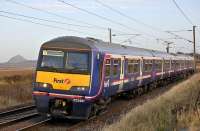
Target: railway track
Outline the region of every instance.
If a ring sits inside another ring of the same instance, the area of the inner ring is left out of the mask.
[[[43,116],[41,116],[39,115],[36,109],[36,106],[32,104],[30,105],[15,108],[2,112],[0,112],[0,130],[7,130],[11,131],[18,130],[20,131],[28,129],[37,125],[43,124],[44,123],[50,120],[51,119]]]
[[[10,109],[6,111],[0,112],[0,119],[3,117],[7,116],[11,114],[16,114],[20,112],[29,110],[37,108],[35,106],[35,105],[32,104],[30,105],[18,107],[11,109]]]
[[[34,105],[31,105],[27,106],[21,107],[14,109],[3,112],[0,113],[0,127],[6,126],[18,121],[28,118],[32,117],[36,115],[38,115],[38,113],[37,113]]]
[[[50,118],[39,116],[39,117],[29,120],[29,123],[31,123],[23,127],[17,128],[16,131],[23,131],[28,130],[36,126],[38,126],[44,124],[52,119]]]

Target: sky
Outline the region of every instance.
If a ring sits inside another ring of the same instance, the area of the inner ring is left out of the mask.
[[[157,50],[166,51],[166,44],[164,44],[162,40],[166,40],[174,43],[171,46],[170,51],[175,52],[179,51],[189,53],[187,52],[192,52],[192,44],[180,39],[172,39],[175,37],[165,31],[176,31],[183,30],[180,32],[173,32],[178,35],[187,39],[192,40],[192,31],[183,31],[192,29],[192,25],[187,21],[176,7],[172,0],[98,0],[101,2],[113,8],[118,10],[127,16],[137,20],[145,24],[141,24],[122,16],[115,12],[103,6],[94,0],[63,0],[66,2],[87,10],[112,21],[112,22],[100,18],[76,9],[57,0],[0,0],[0,62],[4,62],[14,56],[19,54],[28,59],[37,59],[38,52],[41,45],[46,41],[61,36],[69,36],[92,37],[108,41],[109,37],[108,28],[112,28],[112,34],[117,34],[111,38],[114,43],[119,43],[131,46]],[[176,0],[176,1],[190,19],[195,25],[200,26],[200,7],[199,9],[200,1],[198,0]],[[60,23],[55,23],[44,21],[31,19],[5,13],[5,12],[16,13],[22,15],[54,21],[58,21]],[[196,32],[197,46],[197,52],[200,52],[200,27],[196,27]],[[12,2],[15,1],[33,8],[41,9],[57,15],[57,16],[31,9]],[[29,22],[21,21],[9,18],[13,18],[29,20]],[[44,26],[36,24],[35,23],[45,24],[46,25],[50,25],[51,27]],[[132,34],[139,34],[139,36],[135,36]],[[30,24],[30,21],[35,22]],[[80,25],[78,26],[71,26],[74,25]],[[88,27],[82,27],[79,26],[86,26]],[[104,28],[100,29],[99,26]]]

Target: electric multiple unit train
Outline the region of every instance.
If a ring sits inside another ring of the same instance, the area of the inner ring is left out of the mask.
[[[37,66],[33,91],[34,100],[38,111],[42,114],[58,117],[62,117],[72,119],[86,119],[98,113],[99,110],[104,109],[109,102],[111,97],[123,93],[129,95],[156,83],[174,79],[174,78],[190,74],[194,72],[194,61],[192,57],[184,55],[172,54],[159,51],[150,50],[116,44],[110,44],[97,39],[89,38],[83,38],[71,36],[66,36],[54,39],[47,42],[42,45],[39,54]]]

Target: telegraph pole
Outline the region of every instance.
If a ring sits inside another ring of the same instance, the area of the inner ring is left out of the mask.
[[[169,53],[169,44],[167,44],[166,51],[167,49],[167,53]]]
[[[196,72],[196,41],[195,30],[196,26],[193,26],[193,46],[194,50],[193,50],[194,64],[194,68]]]
[[[168,54],[169,52],[170,47],[171,49],[170,45],[174,43],[172,42],[165,41],[163,42],[167,44],[166,50]]]
[[[109,34],[109,44],[112,44],[112,32],[111,28],[108,28]]]

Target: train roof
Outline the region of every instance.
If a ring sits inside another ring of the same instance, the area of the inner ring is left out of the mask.
[[[59,37],[51,40],[44,43],[41,48],[59,48],[63,49],[68,48],[75,48],[85,50],[90,50],[95,47],[92,47],[93,43],[94,42],[89,41],[86,39],[78,37],[70,36],[65,36],[63,37]]]
[[[42,46],[42,48],[75,48],[87,50],[96,50],[98,51],[107,53],[112,54],[129,55],[147,57],[157,57],[165,59],[172,59],[184,60],[184,59],[188,60],[192,60],[193,58],[187,55],[172,54],[160,51],[152,50],[141,48],[123,45],[118,44],[114,43],[110,44],[101,40],[92,38],[84,38],[72,36],[62,36],[64,37],[60,37],[56,38],[44,43]]]

